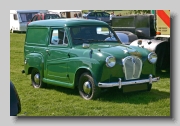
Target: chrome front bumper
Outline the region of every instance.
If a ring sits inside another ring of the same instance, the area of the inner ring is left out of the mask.
[[[148,83],[149,81],[149,84],[153,84],[151,83],[156,82],[161,79],[159,78],[161,77],[158,77],[152,78],[152,75],[149,75],[149,79],[137,80],[128,81],[122,82],[120,77],[119,79],[119,82],[105,83],[100,83],[102,82],[98,83],[99,88],[100,87],[113,87],[118,86],[119,88],[119,90],[122,86],[127,85],[137,84]]]

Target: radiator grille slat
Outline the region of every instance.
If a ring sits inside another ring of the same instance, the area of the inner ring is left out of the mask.
[[[142,68],[142,61],[137,57],[133,56],[129,56],[125,58],[122,60],[124,67],[123,65],[124,69],[124,72],[126,80],[137,79],[141,76],[140,75]]]

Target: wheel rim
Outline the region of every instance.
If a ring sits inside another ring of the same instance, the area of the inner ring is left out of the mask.
[[[83,88],[84,94],[85,92],[88,96],[91,92],[92,88],[91,87],[91,83],[89,81],[86,81],[85,83],[84,81]]]
[[[34,75],[34,81],[36,86],[39,86],[40,84],[40,77],[39,73],[38,73]]]

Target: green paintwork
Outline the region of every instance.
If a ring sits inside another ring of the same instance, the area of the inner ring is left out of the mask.
[[[80,19],[76,18],[78,19],[59,19],[47,20],[32,22],[27,26],[30,27],[66,27],[73,26],[86,25],[90,25],[88,26],[92,25],[107,26],[108,24],[102,21],[96,21],[88,19],[89,20],[85,19]]]
[[[124,78],[122,63],[122,59],[127,56],[134,55],[138,57],[142,60],[143,64],[141,75],[142,78],[146,77],[150,74],[155,75],[155,64],[149,63],[147,57],[150,52],[143,48],[132,46],[123,45],[119,42],[93,42],[93,44],[90,44],[89,48],[84,49],[81,44],[76,46],[72,44],[71,36],[69,31],[69,27],[85,25],[90,26],[96,25],[97,26],[105,26],[109,27],[109,25],[104,22],[100,21],[93,20],[79,19],[55,19],[51,20],[36,21],[29,24],[26,35],[26,39],[24,49],[24,59],[27,59],[27,64],[25,64],[25,73],[30,75],[32,68],[37,68],[40,72],[43,81],[47,83],[61,86],[69,88],[75,88],[75,78],[77,71],[82,70],[86,70],[90,72],[95,81],[96,86],[98,82],[113,82],[118,81],[118,78]],[[51,28],[64,28],[67,34],[68,40],[68,45],[49,45],[51,34]],[[113,55],[116,59],[116,65],[112,68],[108,68],[105,63],[106,57]],[[32,37],[36,37],[37,36],[43,38],[39,42],[35,42],[36,38],[32,39],[34,41],[30,42]],[[36,31],[34,33],[30,31]]]

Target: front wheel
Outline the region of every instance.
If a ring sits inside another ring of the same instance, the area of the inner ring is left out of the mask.
[[[94,84],[94,80],[91,75],[90,75],[87,73],[83,73],[80,77],[79,81],[79,85],[78,86],[79,92],[82,98],[87,99],[85,100],[90,100],[95,99],[99,96],[100,92],[100,88],[98,87]]]
[[[41,77],[40,79],[40,74],[39,70],[34,68],[31,73],[31,78],[32,86],[35,88],[40,88],[45,87],[45,83],[43,83]]]

